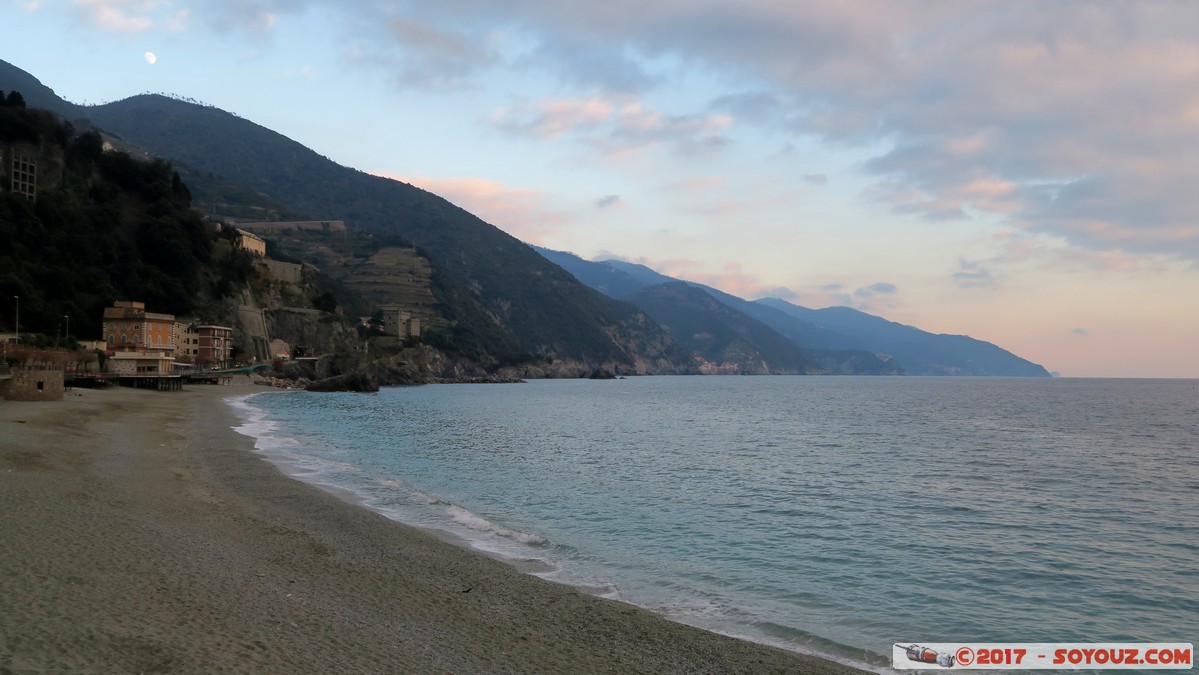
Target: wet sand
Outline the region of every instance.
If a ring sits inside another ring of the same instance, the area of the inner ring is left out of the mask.
[[[231,430],[237,423],[222,397],[261,390],[249,384],[161,393],[126,389],[72,391],[62,403],[0,402],[0,673],[639,673],[858,673],[841,664],[727,637],[671,622],[647,611],[523,574],[507,564],[453,545],[287,477],[252,453],[252,441]]]

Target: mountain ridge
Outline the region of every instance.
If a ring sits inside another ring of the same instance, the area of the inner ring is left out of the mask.
[[[437,307],[447,318],[445,330],[433,337],[442,348],[460,352],[494,367],[524,361],[577,364],[578,369],[601,367],[632,373],[690,372],[689,355],[676,343],[688,341],[686,334],[674,338],[636,301],[654,304],[659,317],[668,313],[661,301],[664,295],[706,314],[712,327],[754,337],[761,344],[743,345],[737,353],[776,353],[766,372],[846,372],[1049,376],[1045,369],[992,344],[966,336],[935,335],[848,308],[807,309],[779,299],[751,302],[698,283],[687,282],[739,314],[735,321],[678,288],[646,293],[644,289],[678,281],[642,265],[615,260],[592,264],[569,254],[531,247],[441,197],[415,186],[342,166],[282,134],[218,108],[156,94],[141,94],[93,107],[69,103],[31,75],[0,60],[0,89],[26,89],[26,99],[178,165],[184,175],[204,176],[223,189],[242,187],[264,199],[254,210],[347,222],[349,228],[369,235],[400,236],[414,243],[432,265]],[[802,359],[787,354],[793,346],[807,353]]]
[[[84,107],[66,102],[26,72],[0,61],[0,89],[14,89],[13,82],[36,92],[33,99],[64,116],[93,126],[158,156],[200,172],[210,172],[270,197],[293,212],[313,218],[345,221],[351,229],[377,235],[399,235],[417,245],[435,267],[439,305],[451,320],[440,341],[445,348],[471,350],[494,367],[526,358],[539,363],[575,363],[580,371],[600,366],[623,372],[676,372],[687,367],[687,356],[673,345],[662,329],[632,305],[614,300],[584,285],[516,239],[444,199],[414,186],[341,166],[277,132],[217,108],[152,94],[142,94],[111,103]]]
[[[843,361],[853,354],[867,353],[899,367],[909,375],[965,375],[1049,377],[1046,369],[988,342],[968,336],[935,334],[846,307],[810,309],[776,298],[748,301],[700,283],[681,281],[706,292],[717,300],[774,330],[813,356],[841,352]],[[662,284],[680,281],[639,264],[616,260],[587,261],[571,253],[533,247],[540,253],[574,274],[582,281],[602,291],[621,293],[625,299],[634,298],[641,290]],[[879,373],[877,364],[871,363],[869,368]]]

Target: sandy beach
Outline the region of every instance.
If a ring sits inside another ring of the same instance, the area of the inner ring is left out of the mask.
[[[506,564],[453,545],[287,477],[253,453],[251,440],[231,430],[237,423],[222,397],[260,390],[249,384],[160,393],[128,389],[76,390],[60,403],[0,402],[0,674],[47,673],[671,673],[857,673],[847,666],[675,624],[647,611],[523,574]]]

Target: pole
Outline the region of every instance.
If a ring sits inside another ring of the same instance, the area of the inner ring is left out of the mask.
[[[16,302],[16,307],[15,324],[14,328],[16,336],[16,341],[18,345],[20,344],[19,329],[19,296],[13,295]]]
[[[66,346],[69,350],[70,346],[69,327],[69,314],[64,316],[65,322],[65,336]]]

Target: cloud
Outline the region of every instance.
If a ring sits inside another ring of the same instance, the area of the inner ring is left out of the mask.
[[[1084,328],[1076,327],[1071,332],[1072,334],[1078,336],[1085,336],[1089,334],[1088,330]]]
[[[651,88],[661,80],[649,71],[636,57],[626,52],[613,49],[604,42],[559,36],[557,40],[543,40],[534,51],[520,58],[515,65],[556,72],[561,81],[585,89],[597,89],[609,94],[636,94]],[[562,63],[572,64],[570,68],[561,68]]]
[[[959,265],[959,270],[952,275],[959,286],[963,288],[978,288],[993,289],[998,287],[998,283],[993,277],[991,270],[976,262],[960,260]]]
[[[598,209],[608,209],[620,205],[621,201],[621,197],[618,195],[612,194],[610,195],[606,195],[596,200],[595,204]]]
[[[590,97],[586,99],[551,99],[494,110],[489,119],[494,127],[513,135],[553,139],[570,135],[601,151],[614,154],[660,145],[668,146],[678,156],[694,158],[717,154],[732,142],[724,133],[732,124],[732,118],[726,115],[693,114],[669,115],[650,108],[640,102],[621,98]]]
[[[569,219],[566,215],[547,206],[538,191],[525,188],[515,188],[487,178],[432,178],[420,176],[410,177],[375,173],[380,176],[408,183],[438,195],[519,239],[527,243],[541,245],[556,234]]]
[[[727,185],[728,181],[724,176],[716,175],[708,175],[706,176],[697,176],[669,183],[662,188],[665,192],[693,193],[691,192],[706,193],[722,189]]]
[[[557,0],[395,2],[283,0],[71,0],[70,7],[102,30],[126,33],[147,31],[190,9],[216,26],[267,34],[288,15],[316,6],[342,23],[335,28],[358,63],[383,68],[397,86],[449,90],[509,80],[502,76],[552,73],[561,85],[555,100],[515,106],[493,117],[497,128],[539,138],[574,138],[610,154],[659,147],[684,160],[726,153],[747,126],[775,135],[776,148],[800,139],[854,147],[873,156],[859,167],[877,182],[869,195],[898,213],[944,222],[948,226],[979,216],[1065,240],[1082,249],[1199,259],[1199,97],[1199,3],[1039,0],[915,3],[899,0],[693,2],[682,0],[563,3]],[[611,107],[605,114],[581,110],[588,101]],[[27,0],[25,6],[50,7],[50,0]]]
[[[222,35],[236,34],[238,39],[248,38],[255,42],[269,41],[283,18],[300,14],[310,5],[315,3],[308,0],[214,0],[202,3],[197,0],[168,0],[172,6],[185,5],[180,11],[177,20],[181,17],[183,21],[190,22],[192,14],[203,17],[211,30]]]
[[[234,31],[251,34],[258,39],[268,35],[275,29],[281,15],[303,11],[313,1],[303,0],[288,2],[281,0],[214,0],[202,3],[195,0],[26,0],[22,6],[28,11],[38,11],[49,6],[65,5],[88,25],[106,32],[131,34],[144,33],[161,29],[169,33],[181,33],[190,29],[193,17],[197,14],[206,18],[206,23],[214,32],[224,35]]]
[[[732,141],[722,133],[732,125],[732,117],[725,115],[692,114],[678,115],[666,115],[648,108],[640,103],[628,103],[619,110],[615,125],[610,135],[611,139],[623,147],[636,147],[664,143],[672,144],[677,154],[694,157],[717,153]]]
[[[152,0],[72,0],[72,4],[84,15],[90,24],[102,30],[123,33],[136,33],[146,31],[153,27],[159,3]]]
[[[595,260],[612,259],[643,265],[664,275],[682,280],[706,285],[738,297],[751,300],[766,297],[780,297],[786,299],[799,297],[794,291],[788,288],[766,283],[754,275],[743,270],[741,263],[729,262],[716,271],[712,271],[708,264],[697,260],[683,258],[653,259],[645,257],[630,257],[604,252]]]
[[[828,180],[827,174],[821,173],[812,173],[801,176],[801,180],[810,185],[822,185],[827,184]]]
[[[536,103],[500,109],[493,112],[489,121],[496,127],[511,134],[553,139],[568,133],[588,133],[607,123],[616,109],[614,104],[601,98],[595,97],[583,100],[573,99],[544,100]]]
[[[455,89],[466,85],[474,72],[499,60],[499,55],[489,50],[475,36],[407,18],[396,18],[386,28],[391,41],[391,49],[384,53],[390,56],[388,65],[392,72],[392,81],[400,86],[427,89]]]
[[[868,286],[857,288],[852,294],[852,299],[845,296],[843,304],[863,311],[872,312],[884,311],[895,307],[894,299],[898,292],[898,287],[894,284],[887,282],[878,282]]]
[[[879,282],[868,286],[860,288],[854,291],[853,296],[861,298],[870,298],[879,295],[895,295],[898,291],[897,286],[891,283],[885,282]]]
[[[783,135],[882,150],[861,168],[880,179],[874,195],[897,212],[950,223],[981,214],[1001,217],[1015,226],[1059,236],[1086,248],[1162,253],[1199,260],[1199,240],[1192,224],[1199,221],[1199,161],[1199,87],[1199,5],[1192,3],[1085,3],[1039,0],[915,4],[898,0],[864,0],[844,2],[749,0],[735,5],[667,0],[650,5],[624,0],[587,4],[529,0],[483,5],[465,0],[446,0],[437,6],[449,16],[517,34],[528,47],[515,65],[555,71],[563,83],[608,94],[644,93],[672,86],[688,74],[712,75],[727,86],[713,93],[709,108],[663,117],[654,129],[621,123],[606,140],[621,147],[667,142],[679,156],[718,153],[734,139],[727,129],[710,128],[718,113]],[[417,14],[419,3],[400,1],[389,12]],[[490,67],[484,59],[461,62],[467,72]]]

